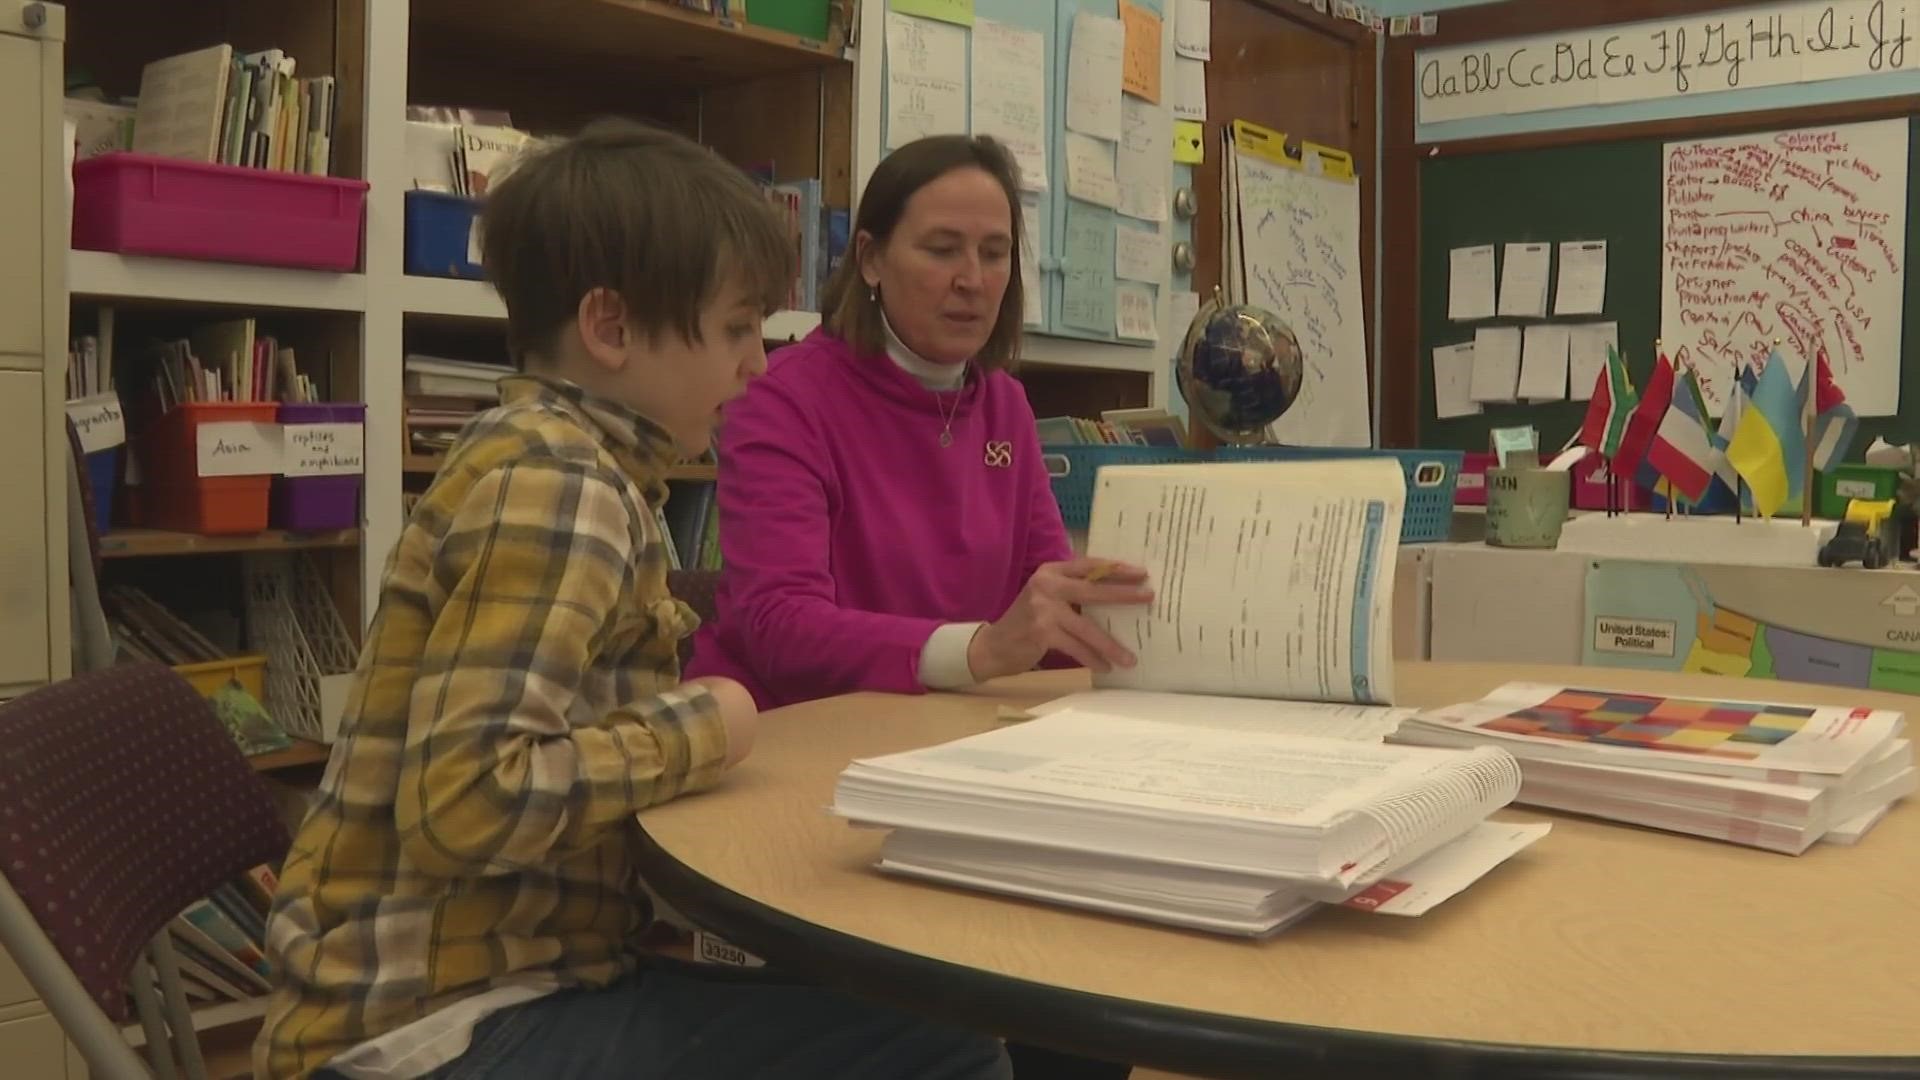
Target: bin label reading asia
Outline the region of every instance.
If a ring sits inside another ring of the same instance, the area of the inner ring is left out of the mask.
[[[1671,621],[1634,619],[1599,615],[1595,620],[1593,646],[1596,651],[1610,653],[1670,657],[1675,656],[1677,624]]]

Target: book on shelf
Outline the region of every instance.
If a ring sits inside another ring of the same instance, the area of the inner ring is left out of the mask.
[[[133,125],[132,150],[207,163],[243,166],[321,176],[329,175],[338,86],[334,76],[296,77],[297,60],[278,48],[243,54],[225,43],[154,60],[144,67]]]
[[[1068,416],[1047,417],[1036,420],[1039,440],[1043,445],[1135,445],[1178,449],[1187,447],[1189,440],[1185,425],[1180,418],[1160,409],[1107,409],[1098,420]]]
[[[110,585],[102,594],[102,606],[119,659],[161,663],[177,668],[234,659],[237,651],[223,647],[187,620],[176,615],[139,588],[123,584]],[[252,756],[292,746],[291,736],[255,695],[232,678],[206,695],[212,714],[245,755]]]
[[[513,367],[411,353],[403,359],[403,418],[409,452],[438,457],[450,450],[462,430],[477,415],[498,403],[498,381],[516,372]]]
[[[1524,783],[1517,801],[1526,804],[1798,855],[1822,839],[1844,844],[1856,842],[1900,799],[1920,788],[1902,713],[1893,710],[1843,706],[1800,706],[1749,700],[1704,700],[1625,691],[1514,682],[1476,701],[1415,713],[1399,725],[1390,742],[1437,747],[1501,746],[1520,760]]]
[[[155,341],[150,348],[152,374],[148,386],[156,412],[163,413],[181,404],[216,402],[313,402],[320,394],[313,380],[300,371],[296,351],[271,335],[260,333],[254,318],[239,318],[198,326],[184,338]]]
[[[273,868],[264,865],[253,868],[236,880],[222,885],[173,918],[167,927],[187,996],[194,1002],[244,1001],[264,995],[271,990],[271,970],[265,955],[265,928],[278,878]]]
[[[514,126],[510,114],[501,110],[409,105],[407,112],[405,141],[413,189],[445,193],[467,198],[480,198],[511,171],[520,154],[538,141],[529,133]]]

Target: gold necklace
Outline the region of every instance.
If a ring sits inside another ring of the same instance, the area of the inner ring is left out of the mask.
[[[935,390],[936,404],[940,409],[943,420],[943,429],[939,436],[939,445],[944,448],[951,446],[953,439],[951,429],[952,422],[957,415],[958,406],[966,384],[967,375],[971,365],[970,359],[963,368],[962,378],[953,392],[953,408],[948,410],[939,393]]]

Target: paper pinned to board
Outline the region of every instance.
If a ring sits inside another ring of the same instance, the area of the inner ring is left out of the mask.
[[[985,18],[975,21],[972,34],[971,129],[974,134],[992,136],[1007,146],[1020,167],[1022,189],[1032,191],[1048,190],[1046,154],[1047,132],[1046,54],[1044,37],[1039,32]]]
[[[887,115],[886,146],[894,149],[930,135],[967,132],[967,33],[962,28],[946,23],[887,12]]]
[[[1124,30],[1124,49],[1122,75],[1122,88],[1124,92],[1154,103],[1160,101],[1162,85],[1161,57],[1162,21],[1158,14],[1129,0],[1120,0],[1119,9]]]
[[[1493,244],[1453,248],[1449,257],[1449,319],[1455,321],[1470,321],[1492,317],[1495,312],[1495,262]]]
[[[1116,285],[1116,336],[1126,340],[1156,341],[1158,337],[1155,319],[1155,294],[1153,286],[1136,282],[1122,282]]]
[[[1178,119],[1173,122],[1173,161],[1180,164],[1197,165],[1204,163],[1205,153],[1204,143],[1205,137],[1204,123],[1196,120]]]
[[[1141,220],[1158,222],[1166,220],[1170,198],[1168,191],[1170,172],[1165,149],[1170,141],[1171,116],[1166,110],[1133,97],[1123,98],[1123,137],[1116,150],[1117,209],[1126,216]]]
[[[1068,131],[1064,143],[1067,173],[1067,192],[1071,197],[1109,208],[1115,207],[1119,201],[1119,189],[1115,171],[1113,145],[1077,132]]]
[[[1211,0],[1175,0],[1175,51],[1178,56],[1201,60],[1211,60]]]
[[[1124,25],[1120,20],[1078,11],[1074,16],[1070,38],[1066,126],[1069,131],[1117,142],[1122,137],[1121,86],[1125,39]]]
[[[1199,121],[1207,119],[1207,98],[1205,78],[1206,65],[1204,61],[1175,56],[1172,74],[1172,84],[1168,95],[1170,108],[1176,118]]]

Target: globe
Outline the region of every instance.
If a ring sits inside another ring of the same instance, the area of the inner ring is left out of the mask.
[[[1304,375],[1303,351],[1293,331],[1272,312],[1250,305],[1225,305],[1215,296],[1193,319],[1176,360],[1176,383],[1191,412],[1224,442],[1237,446],[1264,442],[1268,426],[1285,414],[1298,398]]]

